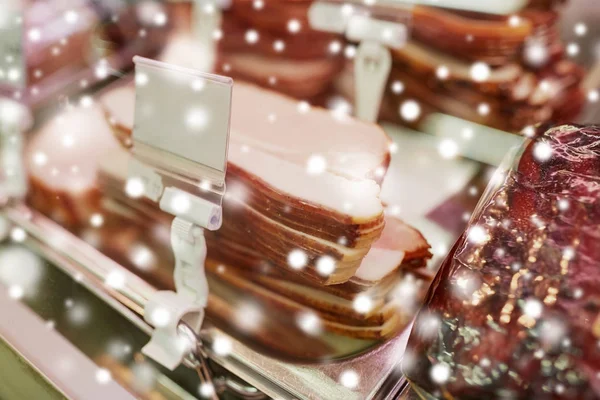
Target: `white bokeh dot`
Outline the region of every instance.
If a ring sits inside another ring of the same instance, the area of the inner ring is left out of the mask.
[[[540,162],[545,162],[551,159],[553,154],[553,150],[551,145],[544,141],[538,141],[534,146],[533,150],[533,154],[536,160]]]
[[[520,25],[521,23],[521,18],[517,15],[511,15],[509,19],[509,25],[512,27],[516,27]]]
[[[336,262],[334,258],[330,256],[321,256],[316,263],[316,268],[318,273],[323,276],[328,276],[332,274],[335,270],[336,266]]]
[[[10,236],[12,241],[19,243],[23,242],[26,238],[27,234],[24,229],[23,229],[19,227],[14,227],[11,231]]]
[[[355,371],[350,369],[342,372],[339,379],[340,383],[345,387],[349,388],[350,389],[354,389],[358,387],[360,380],[358,373]]]
[[[24,295],[24,288],[18,285],[11,285],[9,288],[9,297],[16,300],[21,299]]]
[[[340,53],[342,49],[342,45],[340,41],[336,40],[333,41],[329,43],[329,52],[332,54],[338,54]]]
[[[300,22],[296,19],[290,19],[287,24],[287,28],[290,33],[297,33],[300,31],[301,27],[301,26]]]
[[[33,42],[38,42],[41,38],[41,33],[40,29],[36,28],[33,28],[29,30],[27,34],[29,40]]]
[[[526,299],[522,307],[523,309],[524,314],[532,318],[536,319],[540,318],[543,312],[543,305],[539,300],[535,299]]]
[[[156,13],[153,18],[153,21],[156,26],[163,26],[166,24],[167,20],[167,16],[164,11],[163,13],[162,11]]]
[[[327,168],[327,160],[321,155],[316,154],[311,156],[307,159],[306,170],[309,175],[317,175],[321,174],[325,172]]]
[[[65,21],[70,24],[75,24],[78,20],[79,17],[77,12],[73,10],[70,10],[66,12],[64,16],[65,17]]]
[[[200,384],[199,391],[201,397],[204,398],[212,398],[215,393],[215,389],[213,385],[214,384],[207,382],[204,383]]]
[[[480,115],[485,116],[489,115],[490,111],[490,107],[489,104],[485,103],[480,103],[478,106],[477,110]]]
[[[192,107],[186,114],[186,126],[194,131],[203,131],[209,123],[210,115],[204,107]]]
[[[171,318],[171,314],[168,309],[162,307],[158,307],[151,311],[150,317],[150,321],[154,327],[161,328],[166,327],[170,322]]]
[[[566,48],[567,54],[572,57],[574,57],[578,55],[580,51],[580,48],[578,44],[576,43],[569,43]]]
[[[308,261],[308,256],[304,251],[299,249],[295,249],[290,252],[287,257],[288,265],[292,268],[298,270],[303,268],[307,265]]]
[[[369,312],[373,309],[373,301],[369,295],[365,294],[360,294],[354,298],[353,303],[353,307],[356,312],[363,314],[365,314]]]
[[[217,355],[222,356],[226,356],[231,353],[232,349],[232,344],[231,340],[227,337],[220,335],[214,338],[212,345],[212,349]]]
[[[121,271],[117,270],[113,270],[106,276],[105,283],[108,286],[114,289],[123,289],[125,285],[126,281],[126,277],[124,273]]]
[[[491,74],[491,70],[488,64],[481,62],[477,62],[472,65],[470,70],[471,78],[476,82],[483,82],[488,80]]]
[[[90,224],[94,227],[99,227],[103,225],[104,221],[102,214],[96,213],[94,213],[90,218]]]
[[[245,32],[245,39],[247,43],[252,44],[253,44],[257,43],[259,39],[259,35],[257,31],[252,29],[249,30]]]
[[[178,193],[172,198],[171,202],[171,206],[176,213],[181,214],[185,213],[189,210],[191,206],[191,202],[189,196],[184,193]]]
[[[298,112],[304,114],[310,111],[311,106],[310,105],[307,101],[300,101],[298,104],[297,108]]]
[[[96,381],[101,384],[105,384],[109,383],[112,379],[112,377],[111,373],[107,369],[103,368],[96,370]]]
[[[430,377],[433,382],[437,384],[445,384],[449,380],[451,373],[451,369],[447,364],[443,363],[434,364],[430,370]]]
[[[144,193],[145,189],[143,181],[139,178],[134,177],[128,179],[125,186],[125,190],[127,195],[132,198],[137,198],[141,197]]]
[[[454,140],[450,139],[444,139],[440,141],[438,147],[438,151],[442,158],[449,159],[455,158],[459,153],[459,146]]]
[[[411,122],[416,120],[420,117],[421,113],[421,109],[420,104],[413,100],[406,100],[401,104],[400,109],[400,116],[406,121]]]
[[[582,22],[580,22],[574,25],[574,31],[577,36],[585,36],[587,33],[588,29],[586,24]]]
[[[273,44],[273,48],[276,52],[280,53],[284,51],[285,49],[285,42],[282,40],[275,40]]]
[[[404,88],[404,84],[400,81],[393,81],[391,85],[391,89],[394,94],[399,94],[403,92]]]
[[[311,311],[301,311],[296,317],[296,322],[298,326],[302,331],[311,336],[315,336],[319,335],[322,331],[322,325],[321,318],[315,313]]]
[[[448,67],[444,65],[440,65],[436,70],[436,75],[440,80],[444,80],[448,79],[449,75],[450,75],[450,71]]]
[[[489,236],[487,230],[483,227],[479,225],[474,225],[469,229],[467,237],[468,241],[473,244],[480,245],[485,243],[489,240]]]
[[[148,75],[143,72],[139,71],[138,70],[135,74],[135,82],[137,86],[145,86],[148,82]]]

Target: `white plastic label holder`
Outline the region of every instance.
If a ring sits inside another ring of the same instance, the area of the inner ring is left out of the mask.
[[[347,5],[340,5],[324,2],[314,2],[308,13],[311,28],[319,30],[343,34],[351,41],[360,42],[354,61],[355,75],[355,95],[356,115],[361,119],[368,121],[375,121],[378,115],[385,87],[391,68],[392,62],[391,53],[388,48],[401,48],[405,43],[408,37],[408,30],[405,24],[373,18],[363,9]]]
[[[362,41],[359,46],[355,57],[354,66],[356,98],[355,100],[357,117],[363,120],[372,122],[376,121],[378,116],[382,99],[389,74],[391,70],[392,62],[390,51],[380,43],[372,41]]]
[[[130,165],[128,185],[135,181],[136,191],[159,204],[161,210],[175,216],[171,229],[171,244],[175,257],[174,279],[177,292],[159,291],[150,299],[145,309],[144,317],[155,329],[150,341],[141,351],[169,369],[177,368],[190,351],[190,342],[178,334],[178,325],[183,321],[197,333],[201,327],[208,298],[208,287],[204,267],[207,250],[203,229],[215,230],[220,227],[222,219],[221,205],[224,193],[231,106],[232,80],[228,78],[136,57],[136,101],[132,151],[134,158]]]

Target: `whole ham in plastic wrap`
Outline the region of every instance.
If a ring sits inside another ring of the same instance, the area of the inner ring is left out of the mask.
[[[403,366],[416,391],[424,398],[469,399],[598,399],[600,395],[600,126],[578,126],[566,125],[551,129],[529,141],[507,163],[510,168],[500,168],[474,214],[469,227],[442,266],[428,294],[428,301],[416,320]]]

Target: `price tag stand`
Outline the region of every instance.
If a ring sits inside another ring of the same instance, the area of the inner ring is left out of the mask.
[[[126,189],[130,196],[144,196],[159,203],[161,210],[175,216],[171,229],[171,243],[176,260],[175,273],[176,292],[160,290],[151,297],[145,307],[144,315],[147,322],[155,327],[151,340],[143,349],[144,353],[169,369],[177,367],[190,352],[190,341],[180,334],[179,327],[183,323],[196,334],[200,332],[208,296],[208,286],[204,270],[206,255],[204,229],[217,230],[221,224],[221,206],[224,193],[231,100],[232,83],[231,79],[142,58],[136,56],[136,89],[135,128],[133,134],[133,157]]]

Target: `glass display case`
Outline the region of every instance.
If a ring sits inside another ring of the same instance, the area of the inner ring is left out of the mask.
[[[0,399],[418,399],[401,368],[415,316],[425,300],[438,269],[463,233],[482,194],[508,151],[522,145],[540,127],[564,122],[597,123],[599,82],[595,21],[600,18],[600,8],[592,1],[492,1],[482,10],[479,1],[441,1],[436,7],[421,1],[232,0],[228,1],[12,1],[0,7]],[[171,327],[171,308],[162,323],[154,307],[162,294],[171,292],[175,311],[186,286],[204,300],[193,299],[202,325],[184,311]],[[156,339],[167,325],[176,330],[176,348],[186,355],[174,368],[163,361],[171,356],[168,344]],[[148,351],[147,345],[153,339],[169,357]],[[201,271],[209,292],[195,279]],[[210,86],[218,82],[230,88],[220,91]]]

